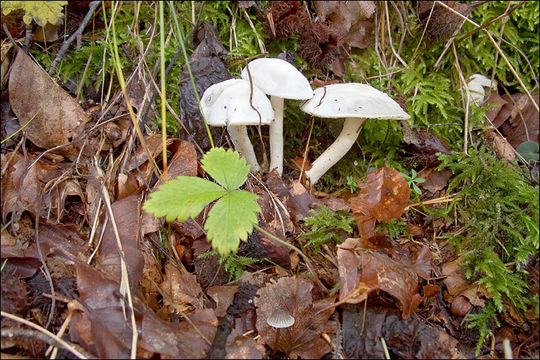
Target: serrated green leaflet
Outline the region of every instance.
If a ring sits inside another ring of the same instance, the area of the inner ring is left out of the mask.
[[[239,239],[246,241],[248,233],[253,230],[253,224],[257,222],[256,212],[260,212],[260,208],[255,200],[259,197],[255,194],[240,190],[236,190],[224,196],[213,206],[208,215],[208,218],[205,224],[205,228],[207,231],[207,238],[211,241],[214,248],[221,254],[226,254],[237,251],[239,244]]]
[[[210,175],[220,184],[230,191],[234,190],[243,185],[249,172],[250,166],[246,164],[245,158],[239,158],[239,153],[231,150],[225,150],[222,148],[213,148],[207,152],[201,161],[203,169]]]
[[[207,204],[226,194],[228,192],[217,184],[201,178],[186,176],[179,176],[179,177],[165,184],[160,186],[158,191],[153,192],[143,206],[144,210],[152,213],[157,217],[166,216],[167,221],[171,221],[176,219],[183,221],[190,217],[195,218]]]

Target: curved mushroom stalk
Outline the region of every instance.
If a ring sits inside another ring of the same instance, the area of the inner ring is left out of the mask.
[[[270,166],[269,171],[271,171],[275,168],[278,174],[281,176],[283,171],[283,120],[284,102],[284,98],[275,96],[271,96],[270,100],[274,111],[274,118],[269,127],[270,155]]]
[[[336,140],[313,162],[311,169],[305,172],[306,176],[310,181],[313,186],[333,165],[334,165],[348,152],[355,142],[364,123],[365,123],[366,119],[352,118],[346,118],[343,125],[343,129]]]
[[[236,150],[246,159],[246,163],[251,166],[250,172],[254,173],[260,171],[260,166],[257,160],[254,149],[250,140],[247,133],[247,129],[245,125],[238,125],[236,126],[228,125],[227,130]]]

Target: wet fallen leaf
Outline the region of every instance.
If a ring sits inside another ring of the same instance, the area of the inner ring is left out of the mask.
[[[276,281],[272,281],[258,291],[254,301],[257,311],[257,320],[256,327],[264,343],[273,349],[283,352],[290,358],[322,358],[330,349],[329,345],[320,336],[330,316],[334,311],[333,307],[327,308],[334,303],[334,299],[325,299],[313,301],[312,293],[313,283],[306,279],[291,277],[282,277]],[[267,320],[276,309],[281,309],[291,315],[295,320],[293,325],[279,330],[269,325]]]
[[[359,195],[350,199],[351,209],[357,222],[361,237],[369,238],[375,235],[375,220],[380,221],[388,221],[395,218],[398,218],[407,211],[409,196],[409,186],[401,173],[394,169],[386,167],[381,168],[381,169],[368,173],[365,181],[358,184]]]
[[[9,83],[9,93],[11,106],[18,119],[21,126],[29,122],[24,131],[28,138],[37,146],[48,149],[61,145],[69,144],[72,140],[84,134],[78,126],[88,118],[87,114],[71,96],[51,79],[48,74],[36,64],[32,60],[23,50],[19,49],[12,67]],[[73,160],[77,155],[80,142],[55,151]]]
[[[403,320],[408,318],[422,300],[415,296],[419,290],[419,276],[424,277],[429,276],[431,257],[429,250],[425,247],[421,250],[416,259],[412,262],[394,260],[387,255],[381,252],[367,249],[361,245],[361,239],[349,238],[342,244],[338,246],[337,254],[338,266],[340,277],[340,301],[355,304],[365,300],[368,293],[377,290],[383,290],[397,299],[401,307]],[[356,296],[351,296],[355,290],[363,290]]]
[[[436,325],[427,326],[414,317],[405,320],[401,319],[395,310],[368,306],[364,315],[364,305],[345,305],[343,312],[343,348],[345,355],[349,358],[385,358],[380,338],[385,339],[389,353],[404,358],[428,359],[445,358],[463,358],[467,357],[458,349],[458,341]]]

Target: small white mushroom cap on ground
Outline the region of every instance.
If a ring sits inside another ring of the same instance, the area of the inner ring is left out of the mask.
[[[470,101],[474,102],[475,104],[480,105],[484,102],[485,92],[485,87],[496,89],[497,85],[496,82],[480,74],[472,74],[467,81],[467,85],[469,89],[469,97]],[[462,89],[464,92],[464,85]]]
[[[278,308],[272,312],[272,314],[268,317],[266,321],[269,326],[280,329],[281,328],[286,328],[294,325],[295,321],[294,317],[285,310]]]
[[[313,92],[309,83],[305,76],[291,64],[286,61],[276,58],[259,58],[248,63],[249,71],[245,68],[242,71],[241,75],[244,80],[251,81],[249,76],[251,73],[251,80],[255,86],[259,87],[265,94],[270,95],[272,104],[274,111],[274,119],[270,125],[270,170],[276,168],[277,172],[281,176],[283,168],[283,115],[284,99],[304,100],[309,99],[313,96]]]
[[[345,118],[343,128],[335,142],[318,157],[312,164],[312,168],[305,173],[311,184],[315,184],[327,171],[345,155],[355,142],[364,123],[368,119],[389,119],[400,120],[411,118],[398,104],[386,94],[366,84],[354,83],[328,85],[315,89],[313,97],[300,106],[303,111],[314,116],[324,118]]]
[[[205,91],[201,100],[201,107],[206,120],[209,125],[221,127],[226,126],[232,141],[237,151],[246,158],[246,162],[251,166],[251,172],[258,172],[260,168],[252,145],[247,134],[246,125],[269,125],[274,117],[274,112],[271,104],[267,97],[261,90],[254,86],[250,104],[251,86],[250,82],[240,79],[230,79],[211,86]],[[256,112],[253,107],[258,110]]]

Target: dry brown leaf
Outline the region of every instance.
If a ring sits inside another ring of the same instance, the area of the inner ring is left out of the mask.
[[[330,349],[329,344],[320,337],[330,316],[334,312],[334,308],[330,306],[334,303],[334,299],[326,299],[313,301],[312,294],[313,283],[306,279],[291,277],[282,277],[276,281],[272,281],[258,291],[254,301],[257,311],[257,318],[256,327],[264,343],[274,349],[285,353],[288,357],[295,358],[299,357],[308,358],[322,358]],[[295,322],[292,326],[278,330],[268,324],[267,320],[276,309],[282,309],[295,318]]]
[[[253,339],[247,336],[243,335],[241,330],[238,328],[234,328],[227,338],[227,342],[225,347],[227,359],[261,359],[265,353],[265,349],[263,345],[257,342]]]
[[[237,286],[211,286],[206,290],[208,295],[216,302],[215,314],[218,318],[226,315],[228,307],[232,304],[235,295],[239,287]]]
[[[491,297],[483,285],[471,284],[465,279],[463,271],[456,260],[442,265],[442,275],[446,276],[443,282],[447,289],[449,295],[445,297],[445,301],[452,302],[454,298],[462,295],[468,299],[473,306],[485,307],[485,299]]]
[[[26,210],[32,213],[45,213],[49,210],[55,210],[58,215],[57,205],[60,200],[60,195],[57,188],[52,191],[46,191],[47,184],[52,183],[64,173],[62,167],[56,164],[51,164],[48,160],[42,159],[36,163],[29,169],[27,168],[33,163],[34,157],[24,157],[20,154],[16,153],[11,161],[11,163],[2,179],[2,205],[4,219],[10,212],[21,213]],[[2,163],[11,157],[12,154],[2,154]],[[54,205],[54,209],[50,208]]]
[[[431,255],[426,246],[422,249],[414,262],[398,261],[392,259],[387,255],[377,251],[367,249],[361,246],[360,239],[350,238],[338,247],[337,254],[338,266],[340,277],[340,301],[355,304],[365,300],[367,293],[376,290],[382,290],[393,296],[399,301],[403,319],[408,318],[422,300],[418,293],[419,287],[419,276],[425,277],[429,275]],[[356,296],[352,296],[352,292],[365,289]]]
[[[452,175],[451,171],[445,169],[441,170],[437,170],[433,167],[434,168],[429,168],[422,171],[418,174],[419,177],[423,177],[426,182],[419,184],[419,186],[431,193],[434,194],[438,192],[447,187],[448,181]]]
[[[34,117],[26,127],[24,131],[30,141],[42,148],[49,149],[61,145],[69,144],[72,140],[84,134],[79,127],[89,116],[71,96],[51,79],[48,74],[36,64],[32,60],[23,50],[19,49],[12,67],[9,83],[9,95],[12,108],[22,126]],[[75,143],[56,151],[73,160],[77,156],[80,143]]]
[[[361,237],[369,238],[375,235],[375,220],[382,221],[388,221],[395,218],[398,218],[407,211],[409,196],[409,186],[402,174],[393,168],[383,167],[381,169],[368,173],[365,181],[358,184],[359,195],[350,199],[351,209],[358,225]]]
[[[344,46],[361,48],[365,48],[374,43],[373,32],[374,23],[373,18],[376,8],[375,2],[371,1],[350,1],[346,2],[340,1],[314,1],[314,5],[318,16],[320,17],[322,21],[328,20],[334,27],[339,34],[339,38]]]
[[[130,352],[132,336],[130,321],[125,319],[123,301],[118,292],[119,284],[106,278],[99,272],[84,264],[78,264],[77,269],[77,283],[80,297],[85,306],[74,314],[70,327],[71,340],[80,344],[92,353],[101,358],[127,358]],[[138,354],[145,354],[150,358],[153,352],[162,358],[203,358],[209,349],[217,327],[217,320],[212,309],[198,310],[190,317],[192,324],[184,320],[179,323],[166,322],[160,319],[149,310],[139,297],[135,296],[133,300],[135,304],[135,311],[137,327],[139,331]]]
[[[165,264],[165,274],[164,281],[159,285],[163,292],[175,303],[171,305],[167,299],[164,300],[164,304],[170,313],[178,313],[178,308],[185,312],[191,308],[188,303],[198,309],[204,309],[204,301],[203,292],[194,274],[188,273],[181,273],[180,270],[169,262]]]

